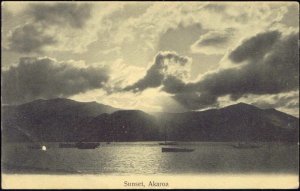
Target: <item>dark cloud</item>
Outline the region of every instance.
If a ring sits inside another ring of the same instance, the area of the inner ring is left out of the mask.
[[[235,36],[236,30],[237,29],[232,28],[228,28],[224,30],[220,30],[210,31],[200,36],[200,37],[196,42],[191,45],[191,50],[196,53],[211,54],[224,54],[229,46],[231,46],[235,39],[234,34]]]
[[[124,90],[142,91],[147,88],[162,86],[161,90],[172,94],[174,99],[188,109],[201,109],[218,105],[218,98],[222,96],[229,95],[232,100],[236,100],[248,94],[261,95],[266,95],[275,94],[297,90],[299,86],[299,60],[298,33],[292,33],[288,35],[283,35],[277,31],[272,31],[259,34],[245,41],[229,54],[229,59],[234,63],[244,63],[238,67],[225,69],[204,75],[199,81],[186,83],[181,78],[176,75],[169,75],[166,71],[167,65],[164,64],[164,59],[176,58],[178,63],[185,65],[186,59],[175,54],[168,54],[166,55],[158,54],[154,63],[147,72],[146,76],[134,84],[125,88]]]
[[[8,38],[7,48],[5,49],[20,53],[39,53],[43,52],[45,47],[58,43],[57,34],[53,32],[53,25],[56,31],[62,31],[58,29],[67,27],[80,30],[84,27],[86,23],[91,16],[91,6],[88,4],[78,4],[62,3],[50,4],[46,3],[38,4],[34,3],[26,10],[28,15],[30,15],[33,19],[32,21],[16,28],[12,30]]]
[[[236,63],[245,61],[247,63],[238,68],[225,69],[214,73],[207,74],[199,82],[185,84],[181,91],[174,95],[174,99],[187,107],[192,109],[206,107],[216,103],[218,97],[226,95],[230,95],[232,100],[236,100],[244,95],[251,94],[263,95],[266,94],[274,94],[298,89],[299,85],[299,59],[298,34],[294,33],[287,36],[283,36],[278,32],[273,31],[260,34],[245,41],[230,54],[229,58]],[[192,102],[189,100],[195,100],[194,104],[186,102]]]
[[[132,85],[128,86],[124,88],[124,91],[132,91],[137,92],[142,91],[148,88],[151,88],[158,87],[162,84],[164,79],[171,74],[168,74],[168,68],[172,66],[168,66],[170,65],[178,65],[178,67],[184,67],[187,63],[189,58],[185,57],[184,57],[172,52],[160,52],[162,53],[158,53],[155,59],[154,63],[147,71],[145,76],[141,79]],[[182,74],[177,74],[180,75]]]
[[[92,67],[82,68],[78,68],[69,63],[60,63],[48,58],[30,58],[21,58],[19,63],[17,66],[11,67],[6,71],[2,71],[2,101],[5,103],[20,103],[40,98],[44,98],[46,99],[58,97],[65,97],[69,96],[92,89],[101,88],[105,82],[109,79],[106,68],[98,68]]]
[[[232,39],[234,33],[234,29],[228,28],[230,29],[228,29],[224,31],[212,31],[202,36],[196,43],[196,44],[198,47],[209,46],[221,46],[225,44],[227,44],[231,41],[231,37]]]
[[[166,92],[171,93],[175,93],[182,92],[185,87],[185,83],[180,79],[174,76],[172,76],[168,75],[163,81],[162,83],[163,85],[162,90],[164,90]]]
[[[266,53],[270,51],[270,50],[276,41],[277,42],[281,35],[278,31],[270,31],[272,32],[261,33],[245,41],[238,47],[233,51],[230,53],[229,58],[233,61],[237,63],[250,59],[252,60],[257,59],[261,59]]]
[[[90,4],[68,3],[64,3],[48,4],[45,3],[41,4],[33,4],[28,11],[29,15],[33,17],[35,22],[43,23],[47,25],[58,25],[63,26],[68,25],[75,28],[80,28],[84,27],[86,22],[91,16],[91,10],[92,8]]]
[[[56,40],[51,36],[46,34],[43,26],[38,24],[26,24],[22,26],[17,28],[13,31],[12,32],[9,38],[8,49],[16,52],[23,53],[40,52],[44,49],[43,48],[49,45],[52,45],[56,43]]]
[[[221,44],[227,43],[229,40],[228,36],[224,36],[224,35],[219,36],[215,35],[216,36],[211,36],[205,39],[201,39],[201,41],[198,41],[198,46],[211,46]]]

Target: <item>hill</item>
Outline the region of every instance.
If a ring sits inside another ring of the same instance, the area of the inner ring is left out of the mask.
[[[261,109],[251,105],[243,103],[233,105],[219,109],[214,109],[198,112],[172,113],[159,113],[154,116],[138,110],[119,110],[115,108],[93,102],[84,103],[66,99],[54,99],[50,100],[38,100],[18,106],[2,106],[2,135],[5,141],[78,141],[82,140],[87,141],[152,141],[163,140],[166,134],[168,140],[183,141],[273,141],[298,142],[299,126],[299,119],[274,109]]]

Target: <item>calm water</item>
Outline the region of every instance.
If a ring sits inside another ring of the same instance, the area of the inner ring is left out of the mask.
[[[2,165],[6,172],[21,173],[69,173],[112,174],[159,174],[170,173],[174,174],[193,173],[293,173],[298,174],[298,145],[294,145],[270,143],[262,143],[260,148],[246,149],[238,149],[231,146],[235,143],[205,143],[201,142],[187,143],[180,143],[180,147],[190,148],[194,148],[195,152],[185,153],[162,153],[160,145],[156,142],[135,142],[133,143],[112,143],[110,144],[102,143],[98,149],[85,150],[74,148],[58,148],[58,143],[46,143],[47,151],[34,150],[28,148],[28,144],[10,144],[6,143],[2,148]]]

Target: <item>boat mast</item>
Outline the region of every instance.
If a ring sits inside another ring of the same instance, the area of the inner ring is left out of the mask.
[[[165,129],[164,127],[165,130],[165,134],[164,132],[165,135],[164,137],[165,141],[166,144],[167,140],[167,130],[166,125],[165,123]]]

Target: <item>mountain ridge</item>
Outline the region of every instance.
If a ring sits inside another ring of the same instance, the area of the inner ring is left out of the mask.
[[[111,113],[118,111],[141,111],[145,113],[151,114],[160,113],[179,113],[204,112],[214,110],[227,109],[225,108],[238,107],[243,106],[250,107],[263,110],[270,110],[270,111],[274,110],[281,113],[289,116],[295,118],[299,119],[299,118],[284,112],[278,110],[274,108],[270,108],[262,109],[253,105],[242,102],[241,102],[223,107],[221,108],[216,108],[198,111],[196,110],[187,111],[179,112],[146,112],[142,110],[136,109],[122,109],[113,107],[109,105],[104,104],[94,101],[86,102],[76,101],[71,99],[65,98],[56,98],[52,99],[39,99],[28,102],[22,104],[14,105],[7,105],[9,104],[2,105],[2,109],[4,107],[15,107],[27,105],[34,103],[42,102],[46,102],[59,101],[59,102],[64,101],[76,103],[85,104],[95,104],[100,106],[109,107],[115,110],[112,112]]]
[[[21,134],[25,132],[33,136],[32,140],[49,141],[78,141],[82,140],[89,141],[152,141],[163,140],[167,128],[168,130],[168,139],[180,141],[241,141],[247,139],[250,141],[282,141],[293,142],[298,141],[298,133],[299,119],[295,117],[273,109],[263,109],[244,103],[240,103],[217,109],[213,109],[202,111],[191,111],[180,113],[166,113],[162,112],[156,115],[152,115],[140,110],[121,110],[105,105],[93,102],[77,102],[73,100],[59,98],[50,100],[38,100],[10,108],[7,105],[2,114],[3,120],[2,124],[4,137],[7,141],[20,141],[26,139]]]

